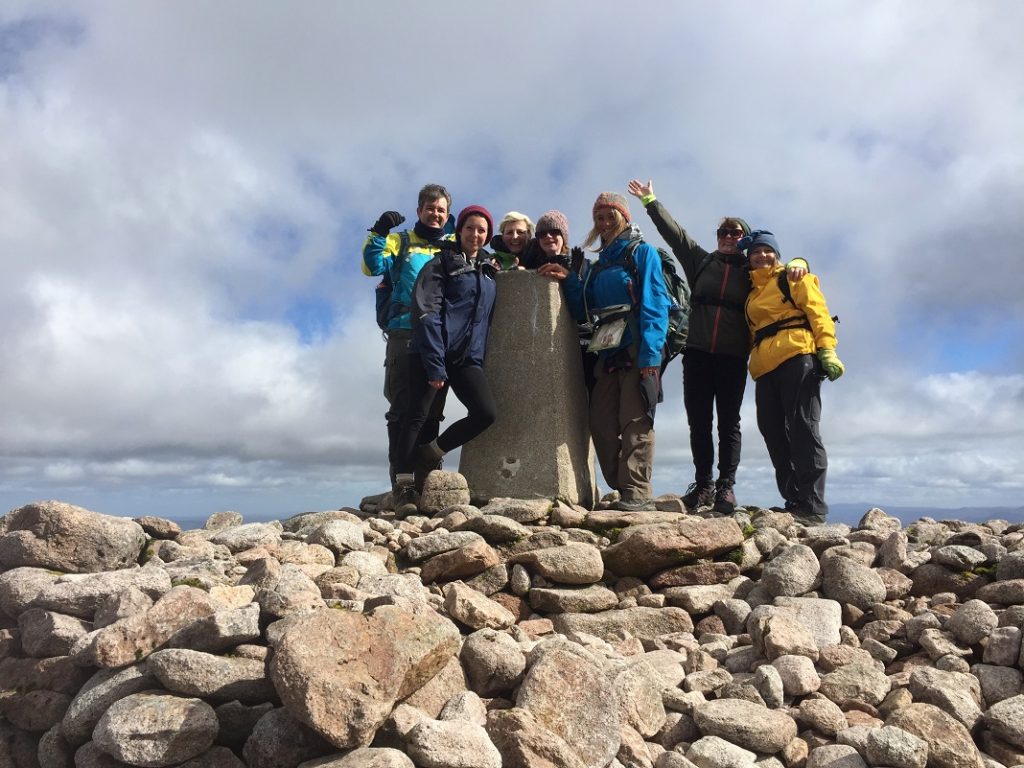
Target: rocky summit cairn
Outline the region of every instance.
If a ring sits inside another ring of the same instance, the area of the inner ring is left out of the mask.
[[[395,513],[377,506],[300,514],[280,522],[245,523],[238,513],[217,513],[199,530],[182,531],[172,521],[151,517],[123,520],[55,501],[26,505],[0,518],[0,768],[107,768],[119,766],[181,766],[191,768],[559,768],[1012,768],[1024,765],[1024,524],[995,520],[980,524],[922,519],[907,526],[878,508],[867,511],[857,525],[802,526],[787,514],[748,506],[725,518],[683,513],[678,496],[660,497],[657,512],[624,513],[533,498],[493,499],[483,507],[471,506],[465,477],[435,471],[417,508]]]
[[[556,497],[591,507],[595,497],[595,474],[588,427],[587,398],[584,382],[577,326],[563,300],[558,282],[521,269],[496,275],[498,295],[484,368],[496,402],[500,403],[495,424],[462,449],[459,472],[465,476],[476,500],[497,497]]]

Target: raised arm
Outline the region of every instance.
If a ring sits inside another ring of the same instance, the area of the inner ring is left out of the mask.
[[[362,270],[364,274],[371,276],[378,276],[384,274],[391,266],[393,257],[398,254],[400,247],[400,235],[389,235],[390,230],[405,221],[405,217],[397,211],[386,211],[381,215],[370,229],[370,233],[364,244],[362,254]]]
[[[678,260],[691,287],[698,267],[708,255],[707,251],[697,244],[677,222],[654,195],[653,182],[649,180],[646,184],[634,178],[628,183],[627,190],[641,201],[659,233]]]

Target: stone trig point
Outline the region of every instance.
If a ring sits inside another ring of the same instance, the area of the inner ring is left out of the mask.
[[[559,282],[522,270],[497,274],[497,299],[484,368],[499,411],[494,425],[462,449],[459,471],[466,478],[474,499],[501,497],[526,498],[559,498],[591,508],[596,494],[588,424],[588,407],[575,321],[562,299]]]

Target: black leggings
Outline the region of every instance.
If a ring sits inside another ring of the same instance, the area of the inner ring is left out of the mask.
[[[483,432],[495,421],[497,413],[495,402],[482,368],[472,364],[460,366],[449,364],[447,368],[448,380],[447,384],[467,409],[467,415],[449,426],[437,439],[437,446],[446,453],[465,444]],[[412,473],[415,468],[415,450],[418,445],[430,439],[422,440],[421,432],[435,398],[440,391],[430,386],[419,354],[409,354],[409,375],[410,407],[404,422],[399,447],[399,461],[396,468],[399,473]]]
[[[718,472],[721,479],[733,485],[740,458],[741,444],[740,414],[747,378],[747,361],[743,357],[686,349],[683,359],[683,385],[684,405],[690,430],[690,444],[695,470],[695,480],[702,485],[710,485],[713,478],[714,449],[713,434],[713,410],[717,412],[718,452]]]

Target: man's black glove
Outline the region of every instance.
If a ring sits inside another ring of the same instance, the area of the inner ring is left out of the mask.
[[[376,222],[370,229],[371,232],[381,236],[386,236],[392,229],[405,221],[405,217],[397,211],[387,211],[382,213]]]
[[[571,259],[569,267],[572,272],[579,276],[581,273],[584,261],[584,250],[578,246],[571,249]]]

